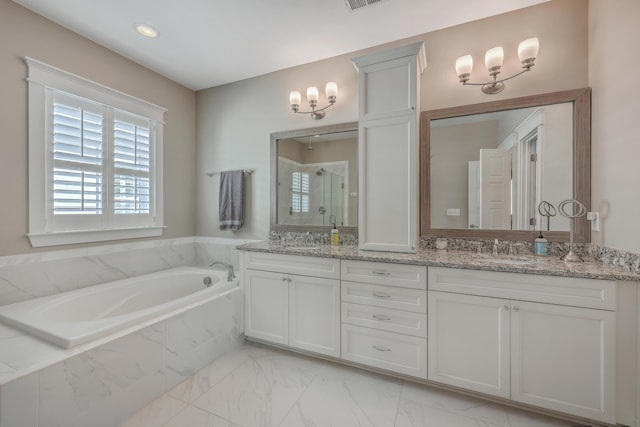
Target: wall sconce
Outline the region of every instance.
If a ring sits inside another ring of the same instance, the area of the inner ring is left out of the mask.
[[[486,94],[496,94],[502,91],[505,86],[503,82],[520,75],[530,70],[534,65],[535,60],[538,54],[539,46],[538,38],[531,38],[520,42],[518,49],[518,56],[523,68],[521,72],[497,81],[497,76],[500,72],[502,66],[504,55],[503,47],[496,47],[488,50],[485,55],[485,64],[493,81],[485,83],[473,83],[469,82],[470,74],[473,67],[473,59],[471,55],[464,55],[456,60],[456,72],[462,85],[471,85],[482,86],[482,92]]]
[[[299,109],[301,101],[301,94],[297,91],[291,91],[289,97],[291,109],[295,113],[310,114],[312,119],[318,120],[325,117],[325,110],[335,104],[337,97],[338,88],[336,82],[328,82],[326,85],[325,90],[329,105],[317,110],[318,95],[319,96],[317,87],[307,87],[307,98],[311,111],[300,111]]]

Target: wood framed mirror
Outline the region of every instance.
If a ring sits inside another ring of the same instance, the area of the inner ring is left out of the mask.
[[[562,200],[577,199],[590,211],[590,88],[579,89],[421,112],[420,191],[421,237],[438,237],[516,240],[534,240],[540,230],[550,241],[565,242],[569,240],[570,221],[561,215],[558,206]],[[585,215],[574,220],[574,241],[584,243],[590,240],[589,224]],[[543,200],[551,203],[556,208],[556,216],[541,217],[538,207]]]

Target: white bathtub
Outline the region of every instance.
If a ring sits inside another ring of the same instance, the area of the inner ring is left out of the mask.
[[[188,267],[180,267],[159,272],[116,281],[8,305],[0,306],[0,321],[11,326],[65,348],[70,348],[144,322],[171,313],[179,313],[227,294],[238,288],[238,280],[227,281],[227,271]]]

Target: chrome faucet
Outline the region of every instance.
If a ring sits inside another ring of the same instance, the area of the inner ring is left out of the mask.
[[[233,265],[220,261],[215,261],[210,264],[209,263],[209,267],[213,267],[215,265],[221,265],[225,267],[227,269],[228,273],[227,281],[232,281],[236,279],[235,273],[234,272]]]
[[[498,239],[495,239],[493,245],[492,251],[492,255],[498,255]]]

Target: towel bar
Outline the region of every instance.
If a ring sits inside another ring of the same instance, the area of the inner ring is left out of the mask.
[[[217,174],[219,174],[222,172],[209,172],[205,174],[208,175],[206,176],[212,177]],[[254,171],[254,169],[244,169],[243,172],[247,174],[252,174]]]

